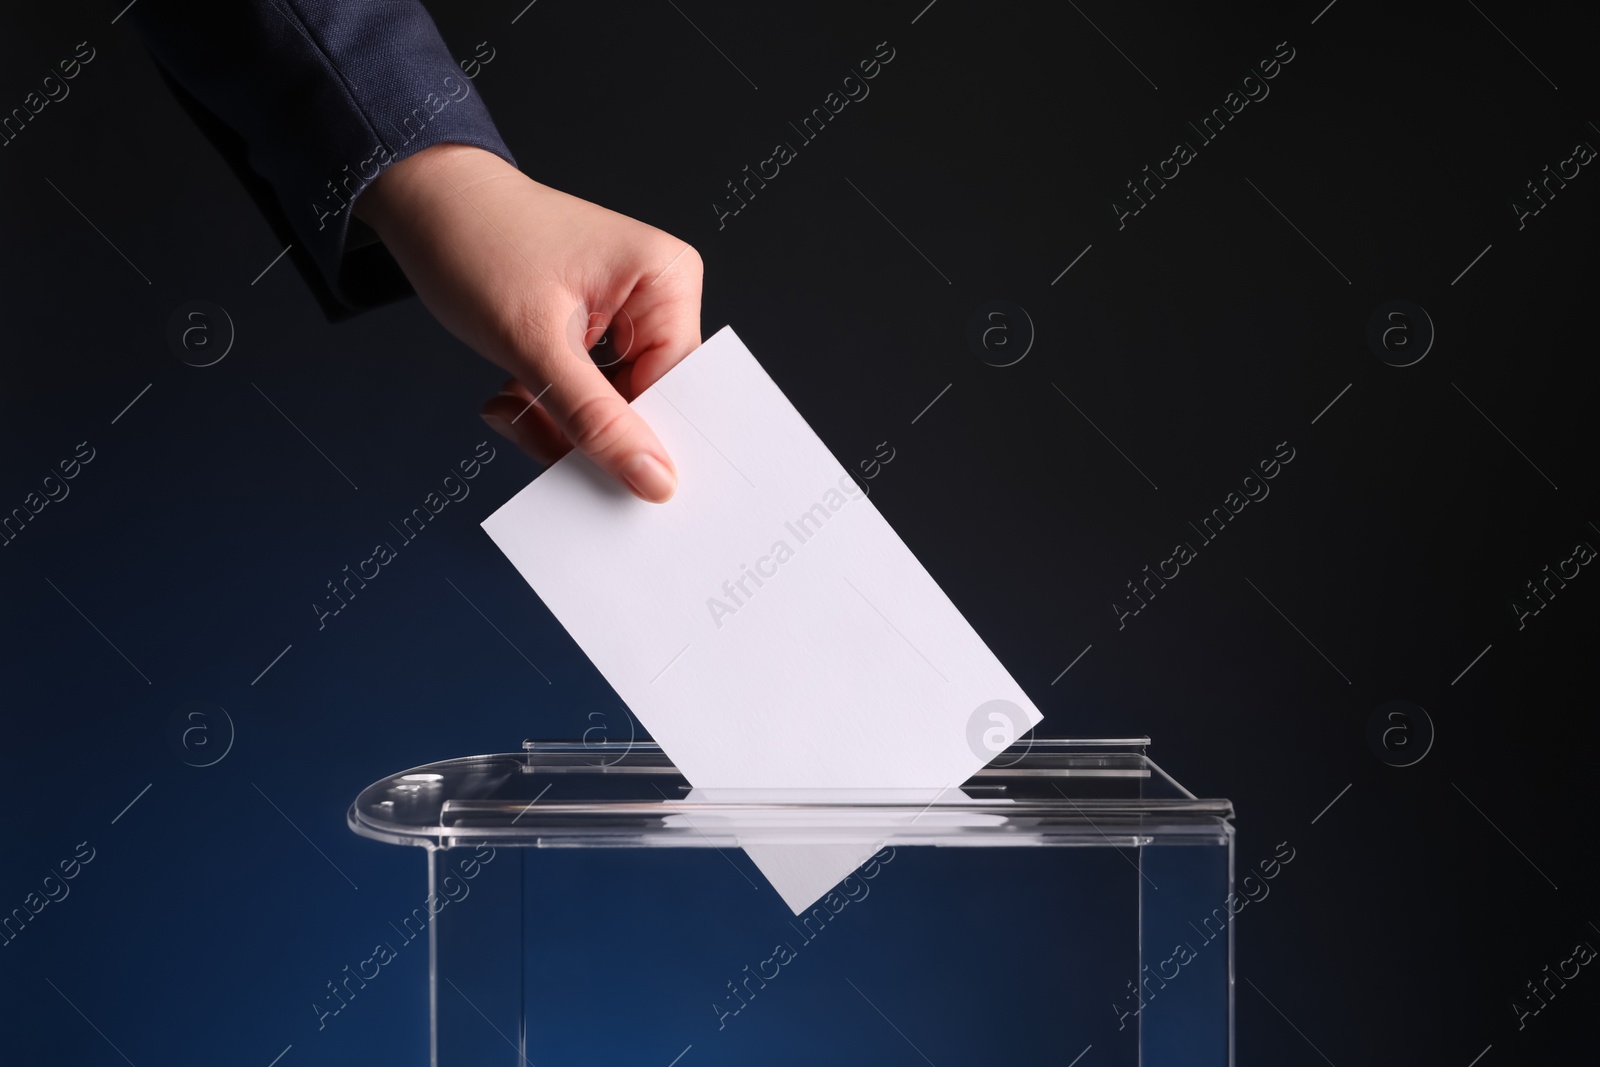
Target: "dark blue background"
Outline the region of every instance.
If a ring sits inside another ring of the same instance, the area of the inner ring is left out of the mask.
[[[1582,939],[1600,945],[1592,847],[1594,578],[1585,570],[1520,631],[1509,602],[1596,531],[1588,329],[1596,200],[1588,167],[1520,230],[1510,201],[1595,130],[1593,63],[1576,14],[1466,4],[1411,13],[1357,0],[1300,5],[972,6],[582,5],[459,5],[435,14],[455,55],[497,50],[475,82],[530,175],[678,234],[706,257],[705,332],[731,322],[846,467],[893,445],[871,497],[1042,709],[1049,736],[1152,735],[1155,757],[1194,792],[1237,804],[1242,866],[1292,841],[1297,862],[1238,922],[1240,1063],[1420,1064],[1578,1062],[1592,1056],[1598,979],[1585,971],[1519,1030],[1511,1002]],[[4,1063],[159,1063],[266,1063],[292,1042],[294,1063],[421,1062],[423,958],[412,952],[342,1024],[318,1033],[307,1001],[422,895],[421,854],[360,840],[344,828],[345,806],[367,782],[417,762],[515,747],[524,736],[580,736],[597,708],[624,726],[617,699],[476,524],[537,472],[509,447],[322,632],[309,606],[488,435],[476,411],[503,376],[451,338],[412,300],[330,327],[286,260],[251,283],[281,249],[237,182],[177,106],[114,6],[18,10],[0,44],[0,109],[10,109],[85,38],[99,54],[0,157],[6,353],[0,408],[0,510],[16,506],[82,440],[96,457],[0,556],[5,716],[0,910],[10,911],[84,840],[96,857],[0,956]],[[711,202],[884,39],[897,50],[871,89],[720,232]],[[1112,200],[1283,39],[1297,57],[1143,212],[1118,230]],[[1120,631],[1111,602],[1283,440],[1296,458],[1190,567]],[[233,351],[215,367],[184,366],[165,343],[168,317],[192,298],[222,304],[238,328]],[[1425,306],[1439,337],[1422,363],[1389,367],[1366,344],[1368,315],[1394,298]],[[992,298],[1026,307],[1038,338],[1021,364],[987,367],[967,346],[968,319]],[[1388,767],[1366,743],[1368,716],[1391,698],[1426,707],[1437,737],[1418,765]],[[191,700],[226,707],[238,740],[215,767],[185,766],[169,727]],[[605,1026],[627,1008],[598,1002],[576,1025]],[[1091,1039],[1063,1035],[1062,1064]],[[661,1064],[682,1044],[661,1033]]]

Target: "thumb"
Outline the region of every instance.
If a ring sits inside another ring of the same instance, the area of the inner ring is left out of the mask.
[[[560,373],[552,382],[541,402],[555,423],[575,448],[589,456],[603,471],[627,485],[640,499],[661,504],[673,497],[677,482],[676,470],[664,447],[646,422],[628,404],[595,364],[586,359],[562,361]]]

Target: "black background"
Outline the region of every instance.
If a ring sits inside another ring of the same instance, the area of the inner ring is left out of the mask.
[[[1578,13],[1488,5],[970,5],[592,5],[545,0],[435,10],[454,56],[487,41],[495,56],[474,81],[525,172],[680,236],[705,256],[704,332],[731,323],[847,469],[888,442],[896,456],[870,483],[873,500],[1046,714],[1043,735],[1154,737],[1154,758],[1196,794],[1235,801],[1241,865],[1290,840],[1301,857],[1271,897],[1237,921],[1239,1063],[1452,1064],[1592,1061],[1599,980],[1585,970],[1520,1029],[1512,1001],[1579,942],[1600,943],[1591,848],[1594,592],[1587,567],[1520,628],[1511,602],[1582,543],[1600,544],[1590,437],[1593,178],[1586,167],[1520,227],[1512,201],[1582,140],[1595,146],[1591,43]],[[298,1055],[352,1063],[392,1041],[387,1014],[412,1012],[421,970],[332,1044],[305,1037],[304,1000],[350,956],[338,932],[416,895],[415,857],[349,835],[343,811],[360,786],[406,765],[580,732],[616,698],[476,525],[538,470],[508,447],[372,591],[319,633],[306,604],[488,435],[476,411],[502,378],[409,301],[330,327],[286,260],[243,189],[173,100],[116,8],[61,5],[10,12],[0,50],[0,110],[9,111],[85,38],[97,56],[0,156],[5,319],[0,508],[10,511],[85,439],[95,459],[0,555],[5,720],[0,908],[11,909],[82,839],[95,842],[97,862],[0,957],[5,1062],[170,1062],[265,1063],[291,1039]],[[720,229],[713,203],[883,40],[896,57],[795,161]],[[1295,450],[1270,489],[1121,629],[1114,604],[1282,441]],[[1120,228],[1113,203],[1282,41],[1295,57],[1194,161]],[[169,317],[193,298],[225,306],[237,338],[217,366],[186,367],[165,342]],[[185,767],[169,741],[175,713],[197,699],[225,707],[239,734],[227,763]],[[1435,736],[1420,763],[1390,767],[1366,740],[1373,710],[1396,698],[1426,708]],[[1392,367],[1367,342],[1369,317],[1394,299],[1422,306],[1438,335],[1420,363]],[[990,367],[967,344],[972,317],[993,299],[1026,308],[1035,338],[1016,365]],[[419,1062],[411,1021],[398,1062]]]

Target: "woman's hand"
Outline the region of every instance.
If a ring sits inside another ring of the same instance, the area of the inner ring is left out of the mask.
[[[701,261],[695,249],[658,229],[535,182],[492,153],[465,145],[440,143],[390,166],[355,200],[354,213],[378,233],[431,313],[452,333],[513,376],[481,412],[487,424],[546,464],[575,446],[646,501],[665,502],[676,489],[676,468],[652,430],[627,404],[700,344]]]

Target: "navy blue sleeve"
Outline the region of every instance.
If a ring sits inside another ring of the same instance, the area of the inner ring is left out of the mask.
[[[330,319],[340,319],[411,293],[409,283],[376,237],[348,210],[357,195],[391,164],[431,145],[452,141],[485,149],[516,165],[478,95],[451,56],[419,0],[213,0],[203,3],[143,0],[129,14],[175,94],[235,170],[281,240]]]

